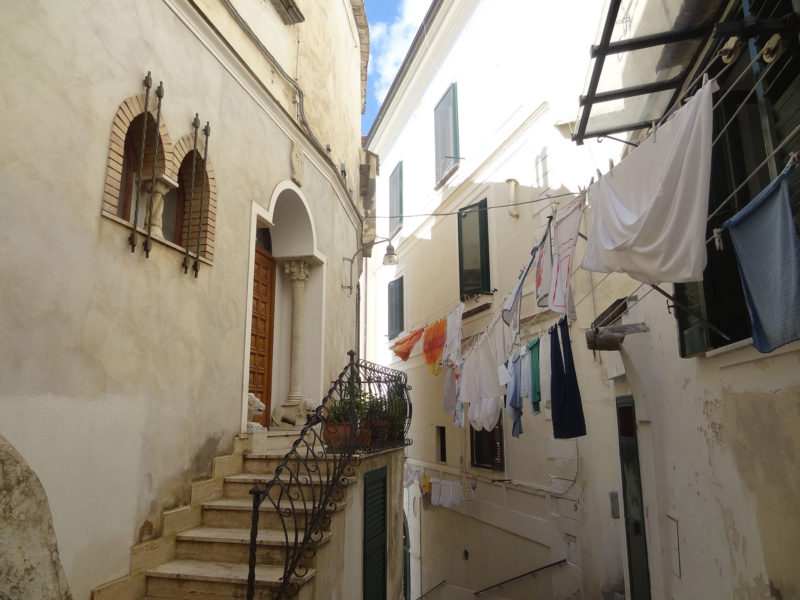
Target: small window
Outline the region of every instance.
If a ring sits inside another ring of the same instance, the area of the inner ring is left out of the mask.
[[[436,426],[437,452],[437,460],[441,462],[447,462],[446,443],[446,431],[444,426]]]
[[[503,439],[502,416],[492,431],[480,430],[475,430],[470,425],[471,453],[471,462],[472,466],[499,471],[504,471],[504,446]]]
[[[483,199],[479,202],[459,210],[458,227],[460,296],[463,298],[470,294],[490,292],[489,256],[488,235],[487,200]]]
[[[391,237],[402,227],[403,217],[403,163],[401,160],[395,168],[390,177],[389,184],[390,188],[389,192],[390,206],[389,237]]]
[[[437,186],[441,185],[455,169],[459,162],[459,146],[458,123],[457,94],[456,84],[452,83],[436,107],[434,113],[435,141],[435,157],[436,163],[435,168],[436,182]]]
[[[391,340],[404,330],[403,303],[403,276],[389,282],[388,289],[388,336]]]

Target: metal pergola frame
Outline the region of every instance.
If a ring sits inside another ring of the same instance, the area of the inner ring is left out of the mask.
[[[649,83],[598,93],[597,89],[605,61],[608,55],[665,45],[678,42],[708,38],[713,33],[716,22],[722,14],[725,4],[721,5],[714,19],[706,25],[689,29],[652,34],[615,42],[610,42],[622,0],[611,0],[601,35],[600,43],[591,47],[591,55],[595,60],[586,95],[580,96],[580,106],[584,108],[576,130],[571,139],[581,146],[585,139],[644,128],[650,126],[651,122],[632,122],[593,132],[586,136],[587,125],[593,108],[596,103],[673,90],[672,96],[660,118],[670,110],[705,46],[701,43],[680,75],[665,81]]]

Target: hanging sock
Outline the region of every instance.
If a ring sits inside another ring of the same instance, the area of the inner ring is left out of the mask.
[[[439,362],[444,347],[447,323],[447,319],[443,318],[425,328],[425,335],[423,343],[423,354],[425,362],[430,372],[434,375],[438,375],[441,369]]]
[[[413,348],[422,336],[425,328],[421,328],[414,331],[394,344],[393,348],[393,352],[404,361],[407,361]]]
[[[555,312],[564,313],[572,320],[577,319],[570,284],[575,248],[577,241],[584,200],[583,196],[578,196],[557,211],[553,224],[554,249],[553,254],[553,268],[548,299],[550,309]]]
[[[551,331],[551,362],[552,368],[551,391],[552,415],[554,438],[559,439],[568,439],[586,435],[586,430],[579,389],[574,364],[569,336],[567,320],[563,316]],[[559,332],[562,340],[559,345]]]
[[[711,167],[711,144],[713,120],[712,95],[719,86],[712,80],[704,85],[675,115],[635,149],[610,172],[591,185],[588,191],[591,208],[591,226],[582,265],[584,269],[597,272],[623,272],[644,283],[700,281],[707,260],[705,241]]]
[[[735,250],[745,298],[752,322],[753,346],[762,353],[768,353],[785,344],[800,339],[800,242],[793,221],[790,202],[789,177],[795,166],[791,162],[778,177],[740,211],[721,226],[729,230]]]

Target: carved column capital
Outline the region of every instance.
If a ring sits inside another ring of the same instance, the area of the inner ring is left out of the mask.
[[[290,280],[305,280],[309,276],[310,265],[306,262],[302,260],[291,260],[284,263],[284,272],[288,275]]]

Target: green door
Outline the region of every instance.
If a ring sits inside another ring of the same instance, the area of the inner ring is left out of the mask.
[[[386,505],[386,486],[387,468],[384,467],[365,473],[364,480],[363,574],[363,600],[386,600],[386,564],[387,560]]]
[[[625,523],[631,595],[631,600],[650,600],[650,585],[643,501],[639,463],[634,406],[632,395],[616,398],[619,439]]]

